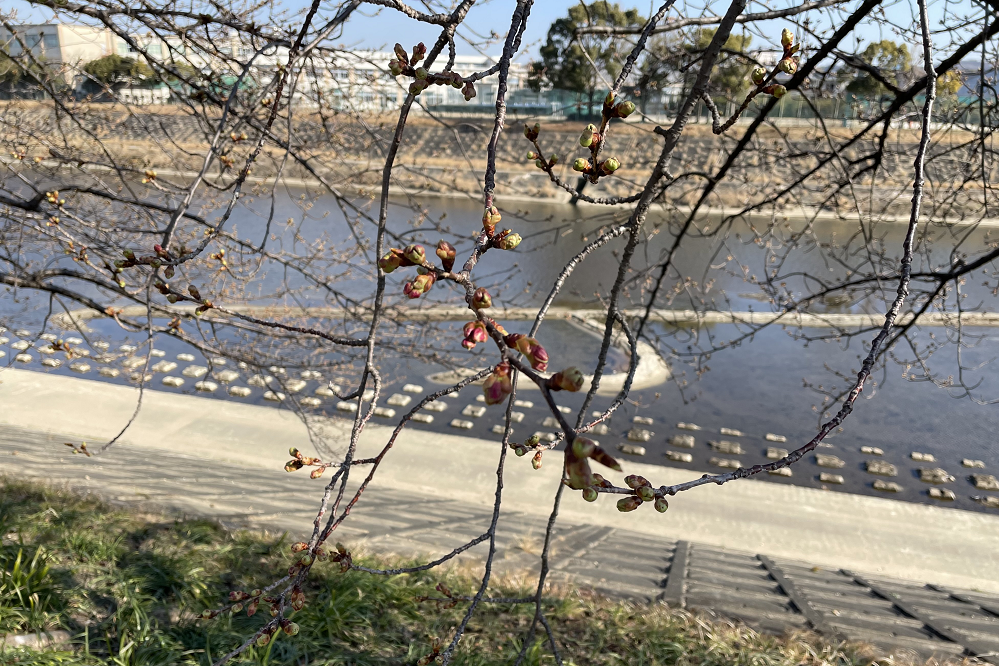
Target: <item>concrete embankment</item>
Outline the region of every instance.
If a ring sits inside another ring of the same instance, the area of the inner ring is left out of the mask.
[[[999,516],[791,486],[745,480],[718,487],[704,487],[673,497],[670,510],[663,515],[641,512],[622,514],[605,498],[588,505],[574,493],[567,494],[561,511],[566,520],[631,529],[636,532],[753,552],[765,552],[790,559],[934,583],[999,592]],[[203,459],[206,465],[233,464],[281,469],[291,445],[311,452],[310,438],[319,432],[335,447],[344,447],[347,421],[316,419],[308,428],[290,411],[146,390],[139,414],[121,444],[154,457],[162,450]],[[10,369],[0,372],[0,423],[25,429],[70,435],[95,447],[118,433],[135,411],[138,389],[81,379]],[[408,490],[422,496],[445,497],[478,506],[492,505],[499,442],[405,429],[376,475],[373,487]],[[504,504],[511,510],[538,517],[548,514],[561,470],[559,454],[549,453],[542,468],[535,472],[526,459],[509,457],[504,478]],[[625,461],[625,473],[643,474],[657,484],[672,484],[693,478],[696,472]],[[366,428],[360,444],[362,457],[373,453],[386,443],[391,428],[374,422]],[[303,478],[289,474],[287,484],[301,485]],[[3,469],[16,473],[16,463],[8,458]],[[155,484],[157,479],[134,479],[135,484]]]

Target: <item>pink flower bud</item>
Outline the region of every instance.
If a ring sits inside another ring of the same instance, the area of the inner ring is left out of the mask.
[[[456,256],[456,249],[449,243],[443,240],[440,240],[437,246],[436,253],[439,259],[441,260],[444,270],[450,272],[453,268]]]
[[[621,499],[617,502],[617,507],[620,512],[629,512],[635,510],[642,504],[642,500],[634,496],[628,496]]]
[[[468,349],[472,349],[478,343],[485,342],[488,338],[488,333],[484,324],[479,321],[473,321],[465,324],[463,328],[463,333],[464,337],[463,346]]]
[[[479,287],[481,288],[476,289],[473,295],[471,304],[474,310],[483,309],[491,307],[492,303],[490,294],[488,292],[485,288]]]
[[[492,405],[502,403],[512,392],[513,388],[510,376],[510,367],[508,363],[501,363],[495,367],[493,373],[488,376],[483,384],[483,389],[486,405]]]
[[[418,298],[422,295],[430,291],[435,281],[434,274],[429,273],[427,274],[419,275],[413,280],[404,284],[404,294],[408,297],[412,299]]]

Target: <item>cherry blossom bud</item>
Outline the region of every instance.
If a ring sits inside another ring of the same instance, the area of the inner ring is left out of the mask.
[[[306,602],[305,594],[300,589],[296,588],[292,592],[290,596],[290,600],[292,608],[297,611],[301,610],[305,606]]]
[[[637,489],[644,486],[649,486],[650,484],[647,479],[641,476],[637,475],[628,475],[624,480],[626,485],[633,489]]]
[[[310,566],[313,562],[313,558],[311,554],[304,554],[299,560],[299,564],[302,566]]]
[[[392,249],[378,261],[378,267],[387,274],[392,272],[402,265],[402,257],[398,250]]]
[[[779,85],[774,85],[771,94],[777,99],[781,98],[787,94],[787,90],[785,86],[777,84]]]
[[[590,147],[594,140],[594,136],[596,132],[596,127],[592,124],[588,124],[580,136],[579,141],[580,146],[585,147]]]
[[[658,497],[655,499],[654,506],[658,512],[663,513],[667,511],[669,507],[668,502],[665,497]]]
[[[302,552],[308,549],[308,544],[304,542],[297,542],[291,545],[291,553],[297,553]]]
[[[539,158],[539,155],[533,151],[528,151],[527,156],[526,156],[528,160],[535,160]]]
[[[613,104],[616,97],[612,91],[606,95],[604,102],[604,106],[609,107]]]
[[[482,221],[482,226],[490,237],[494,232],[496,225],[501,221],[502,217],[498,210],[495,206],[490,206],[484,210]]]
[[[751,77],[752,80],[755,85],[761,85],[764,81],[766,77],[767,72],[763,67],[757,66],[752,70]]]
[[[124,251],[123,249],[123,256],[129,261],[135,261],[136,257],[133,251],[129,249],[125,249]]]
[[[488,338],[488,333],[484,324],[479,321],[473,321],[464,325],[463,330],[464,339],[463,346],[468,349],[472,349],[478,343],[485,342]]]
[[[388,65],[390,72],[393,76],[400,76],[402,73],[402,68],[400,64],[397,60],[390,60]]]
[[[542,451],[537,451],[532,459],[532,465],[535,470],[541,469],[542,464]]]
[[[793,44],[794,40],[794,36],[792,32],[788,29],[784,28],[781,34],[781,44],[785,49],[789,47]]]
[[[492,405],[501,403],[512,393],[513,389],[512,382],[510,376],[510,367],[508,363],[501,363],[495,367],[493,373],[488,376],[483,384],[483,391],[487,405]]]
[[[525,124],[524,134],[527,139],[531,141],[535,141],[539,136],[541,127],[539,123],[535,123],[534,127]]]
[[[591,487],[587,487],[582,490],[582,497],[585,501],[590,502],[594,502],[598,497],[599,493],[595,488]]]
[[[539,159],[535,161],[535,166],[540,169],[545,169],[546,165],[542,160]]]
[[[470,82],[466,82],[463,87],[462,92],[465,101],[469,101],[476,96],[476,91],[474,85]]]
[[[621,499],[617,502],[617,507],[620,512],[629,512],[635,510],[642,504],[642,500],[634,496],[628,496]]]
[[[610,174],[614,172],[620,168],[620,162],[615,158],[611,157],[601,162],[600,167],[601,171],[606,174]]]
[[[621,118],[625,118],[632,114],[636,110],[636,105],[630,101],[625,101],[616,105],[614,109],[615,115]]]
[[[300,628],[298,624],[294,622],[290,622],[282,625],[282,629],[286,635],[293,636],[299,634]]]
[[[193,285],[188,285],[188,291],[193,298],[199,301],[203,300],[202,299],[199,290]]]
[[[587,172],[590,168],[590,164],[588,160],[584,158],[576,158],[573,163],[572,167],[574,171],[581,172]]]
[[[413,54],[411,59],[410,64],[414,65],[424,58],[426,54],[427,50],[425,43],[421,42],[413,47]]]
[[[418,298],[422,295],[430,291],[436,279],[433,274],[418,275],[412,282],[407,282],[404,286],[404,294],[412,299]]]
[[[491,307],[492,303],[490,294],[488,292],[485,288],[479,287],[481,288],[476,289],[473,295],[471,304],[474,310],[483,309]]]
[[[303,464],[300,460],[295,459],[287,462],[284,468],[286,472],[293,472],[298,470],[302,468]]]
[[[505,341],[507,345],[516,349],[530,360],[532,366],[535,370],[544,371],[547,369],[548,356],[544,348],[540,345],[536,339],[528,337],[522,334],[515,334],[506,336]]]
[[[422,245],[414,244],[406,247],[403,252],[406,259],[407,259],[415,265],[422,265],[424,262],[426,257],[424,248]]]
[[[402,63],[409,63],[409,58],[408,54],[401,44],[396,43],[394,47],[394,52],[398,60]]]
[[[643,485],[636,490],[636,493],[639,498],[647,502],[655,500],[655,493],[651,486],[647,485]]]
[[[426,69],[422,67],[420,67],[415,70],[415,78],[418,80],[425,81],[428,77],[428,73]]]
[[[326,550],[322,547],[318,547],[315,552],[316,552],[316,559],[321,562],[325,562],[328,558],[328,554]]]
[[[517,248],[522,240],[521,236],[516,233],[508,233],[499,241],[498,248],[504,250],[513,250]]]
[[[533,435],[525,441],[525,446],[528,446],[532,448],[537,446],[540,442],[540,437],[537,435]]]
[[[270,635],[266,632],[258,636],[256,640],[256,645],[260,647],[264,647],[268,645],[271,639]]]
[[[310,472],[310,479],[316,479],[321,477],[324,472],[324,467],[320,467]]]
[[[549,156],[548,165],[553,167],[557,164],[560,158],[558,154],[554,153]]]
[[[456,254],[456,249],[449,243],[443,240],[440,240],[437,246],[436,253],[442,264],[445,271],[451,271],[454,265]]]
[[[783,72],[789,75],[793,75],[797,70],[798,63],[793,58],[785,57],[778,62],[778,69]]]
[[[581,371],[575,367],[571,367],[556,373],[549,378],[547,382],[548,388],[555,391],[564,390],[571,392],[577,392],[582,386],[584,381],[584,377]]]
[[[177,295],[171,293],[167,295],[167,301],[172,304],[178,302],[179,298]]]
[[[167,266],[164,271],[164,276],[168,279],[170,279],[174,277],[175,271],[174,267],[172,266]]]

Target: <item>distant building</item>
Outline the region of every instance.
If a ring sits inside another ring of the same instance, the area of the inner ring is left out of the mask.
[[[0,43],[11,57],[17,58],[29,51],[34,60],[61,71],[67,83],[71,83],[84,64],[114,52],[113,33],[103,28],[55,23],[16,26],[12,35],[10,30],[0,27]]]
[[[127,40],[105,28],[55,23],[17,26],[14,34],[0,28],[0,42],[14,58],[23,55],[22,42],[38,62],[56,70],[65,82],[83,93],[94,94],[96,88],[82,70],[87,63],[111,54],[143,60],[143,53],[156,60],[183,62],[190,69],[220,73],[220,80],[234,84],[233,64],[253,62],[246,78],[247,84],[265,85],[271,82],[279,66],[287,61],[288,53],[286,47],[258,54],[235,33],[216,43],[217,53],[210,53],[176,37],[159,38],[150,33],[130,35]],[[408,93],[409,79],[390,76],[387,65],[395,56],[393,52],[360,50],[338,52],[324,61],[315,62],[301,72],[297,78],[293,100],[296,105],[314,107],[321,103],[342,111],[388,111],[399,108]],[[438,109],[495,106],[498,76],[494,74],[475,83],[476,97],[466,103],[461,90],[448,86],[432,86],[421,94],[419,101],[424,106]],[[172,91],[164,84],[150,86],[118,87],[114,96],[128,104],[168,103]],[[456,56],[452,70],[464,76],[487,69],[497,64],[497,56]],[[507,85],[512,94],[526,86],[527,66],[512,62]],[[446,61],[439,57],[438,67]]]

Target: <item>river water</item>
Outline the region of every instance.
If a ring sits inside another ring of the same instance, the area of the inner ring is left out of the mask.
[[[723,348],[749,331],[743,327],[715,325],[694,331],[655,325],[652,341],[671,356],[674,381],[635,393],[598,440],[610,449],[626,442],[636,416],[652,419],[642,461],[713,472],[712,458],[734,459],[744,466],[764,461],[767,446],[793,448],[813,437],[824,410],[823,393],[839,389],[855,374],[872,333],[809,342],[801,338],[833,337],[832,329],[765,328],[735,347]],[[956,478],[946,485],[957,497],[944,505],[969,510],[986,510],[971,498],[999,493],[978,491],[969,481],[969,473],[999,473],[999,409],[921,379],[921,372],[892,361],[874,377],[842,430],[831,435],[819,453],[837,456],[844,464],[838,469],[820,468],[812,455],[795,467],[791,478],[766,476],[766,480],[874,495],[874,476],[866,473],[863,446],[880,447],[883,460],[895,464],[900,492],[888,496],[908,501],[935,503],[917,469],[940,466]],[[791,235],[809,226],[797,216],[757,243],[752,230],[766,227],[766,220],[737,221],[719,233],[717,217],[700,223],[703,233],[684,242],[676,260],[678,274],[690,280],[668,282],[658,307],[770,311],[772,306],[752,281],[777,263],[794,298],[802,296],[804,288],[846,277],[848,268],[830,257],[830,245],[846,245],[843,257],[861,249],[855,221],[826,219],[813,222],[805,240],[781,261]],[[541,302],[558,270],[599,230],[626,218],[627,212],[538,203],[505,206],[503,222],[525,238],[517,253],[489,252],[475,269],[481,284],[488,285],[497,306],[531,306]],[[370,234],[370,224],[357,221],[353,234],[333,203],[320,197],[304,206],[294,193],[277,200],[268,249],[300,253],[305,244],[322,245],[313,266],[335,276],[331,283],[341,295],[364,300],[373,290],[362,254],[349,254],[358,234]],[[478,203],[459,199],[425,198],[419,216],[401,203],[391,209],[390,230],[404,238],[433,244],[442,234],[466,253],[481,214]],[[220,290],[231,301],[339,306],[340,300],[272,264],[265,264],[239,292]],[[0,323],[6,327],[3,363],[40,371],[72,375],[67,362],[56,368],[43,367],[38,352],[29,363],[14,363],[16,331],[23,329],[36,341],[49,306],[49,299],[8,291],[0,297]],[[591,256],[567,281],[556,305],[592,308],[613,282],[624,239],[616,239]],[[999,397],[999,382],[988,362],[999,355],[996,329],[966,329],[961,361],[978,400]],[[574,364],[588,370],[599,342],[568,323],[546,322],[539,336],[553,358],[552,369]],[[963,235],[961,249],[972,257],[995,243],[993,230],[930,230],[920,246],[914,271],[928,270],[945,260],[956,236]],[[470,386],[430,423],[411,426],[490,438],[499,418],[498,407],[477,418],[458,414],[481,392]],[[388,357],[381,368],[388,380],[387,395],[399,393],[406,382],[436,389],[427,376],[444,369],[440,362],[403,353]],[[322,380],[310,379],[296,396],[310,395],[328,380],[350,379],[334,365],[343,360],[318,348],[303,356],[284,356],[285,379],[324,364]],[[639,272],[659,258],[682,216],[655,211],[635,263]],[[488,356],[466,354],[457,344],[459,323],[440,325],[421,350],[469,367],[485,367]],[[849,314],[884,311],[881,295],[892,296],[896,284],[886,283],[882,292],[816,302],[811,311]],[[265,235],[263,215],[267,201],[246,199],[229,227],[239,236],[259,242]],[[515,428],[515,438],[549,430],[536,390],[523,398],[538,404],[521,408],[525,418]],[[143,342],[142,334],[126,334],[108,320],[94,320],[89,340],[105,339],[113,352],[122,344]],[[881,223],[872,233],[874,250],[884,250],[889,261],[898,256],[904,226]],[[942,380],[959,374],[955,344],[942,344],[929,361],[931,372]],[[995,312],[996,303],[984,276],[967,281],[965,305]],[[194,354],[194,364],[212,365],[204,356],[173,337],[159,336],[153,345],[165,353],[161,360],[175,361],[178,354]],[[444,285],[408,308],[428,302],[458,304],[457,291]],[[942,343],[949,330],[926,327],[916,337],[917,345]],[[640,276],[626,291],[625,303],[640,305],[646,297]],[[677,449],[666,442],[677,433],[694,435],[694,449]],[[236,370],[243,385],[256,370],[238,368],[231,359],[225,367],[215,363],[211,371]],[[722,454],[707,444],[718,439],[737,443],[742,453]],[[165,387],[156,375],[152,388],[195,394],[193,377],[179,387]],[[403,270],[389,276],[390,292],[397,297],[407,276]],[[671,462],[664,456],[668,450],[691,453],[691,463]],[[95,361],[87,378],[128,384],[127,371],[116,378],[98,377]],[[454,430],[448,425],[454,417],[474,422],[471,430]],[[336,415],[335,399],[325,398],[317,410]],[[985,469],[966,469],[960,464],[965,458],[983,461]],[[559,396],[567,407],[578,408],[582,396]],[[842,485],[819,480],[823,472],[842,476]],[[912,460],[913,451],[934,455],[934,463]],[[611,369],[624,369],[627,359],[615,353]],[[901,345],[895,355],[902,362],[915,356]],[[206,397],[233,400],[222,387]],[[787,437],[787,444],[766,441],[766,433]],[[263,403],[261,388],[242,401]],[[700,431],[677,429],[680,422],[698,424]],[[742,436],[720,435],[722,427],[742,431]],[[593,409],[607,406],[610,398],[598,398]],[[188,363],[180,362],[169,374],[177,376]],[[522,322],[507,325],[511,331],[527,327]],[[404,330],[395,332],[395,340],[407,340]],[[696,354],[721,346],[707,358]]]

